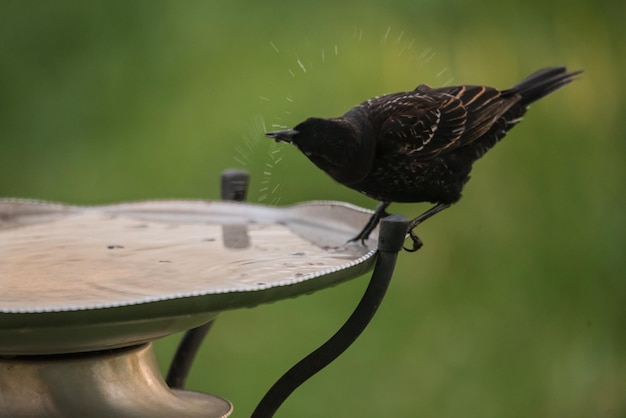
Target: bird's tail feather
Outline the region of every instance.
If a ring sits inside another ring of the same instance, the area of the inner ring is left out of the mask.
[[[556,90],[573,81],[576,76],[583,72],[577,71],[568,73],[566,67],[552,67],[539,70],[529,76],[511,88],[502,93],[509,93],[518,94],[522,97],[519,103],[528,105],[538,100]]]

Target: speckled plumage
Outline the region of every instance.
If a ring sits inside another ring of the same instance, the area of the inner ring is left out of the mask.
[[[505,136],[508,130],[519,122],[530,104],[572,81],[579,72],[568,73],[564,67],[554,67],[537,71],[512,88],[500,91],[492,87],[465,85],[437,88],[420,85],[413,91],[389,94],[372,98],[356,106],[340,117],[328,119],[310,118],[290,130],[271,132],[266,135],[295,145],[315,164],[340,183],[382,202],[384,206],[378,215],[384,214],[384,209],[391,202],[419,202],[426,201],[444,205],[452,204],[460,199],[463,186],[467,182],[473,163]],[[359,235],[359,239],[367,238],[373,227]]]

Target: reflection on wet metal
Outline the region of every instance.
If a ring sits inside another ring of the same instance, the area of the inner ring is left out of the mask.
[[[250,245],[250,240],[247,231],[247,225],[243,224],[235,224],[231,225],[222,225],[222,230],[223,244],[225,248],[236,249],[248,248]]]
[[[249,174],[245,171],[234,169],[223,171],[221,178],[221,199],[227,201],[245,201],[249,183]],[[222,225],[222,230],[223,244],[225,248],[236,249],[248,248],[250,245],[250,239],[247,230],[247,223],[240,223],[238,224],[226,224]]]

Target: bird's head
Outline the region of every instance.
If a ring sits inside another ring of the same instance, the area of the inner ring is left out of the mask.
[[[331,153],[340,158],[341,153],[336,150],[339,144],[344,148],[350,142],[354,141],[353,134],[350,128],[347,124],[335,119],[309,118],[295,127],[296,128],[264,133],[266,137],[274,138],[276,142],[286,142],[294,145],[306,155],[325,154]]]
[[[335,119],[310,118],[291,129],[265,133],[267,137],[273,138],[278,142],[286,142],[294,145],[317,166],[336,180],[343,183],[350,181],[355,173],[354,166],[354,160],[357,156],[360,139],[351,125],[341,118]]]

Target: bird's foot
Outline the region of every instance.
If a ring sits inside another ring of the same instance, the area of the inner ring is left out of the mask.
[[[411,237],[412,243],[412,247],[410,248],[405,247],[407,246],[403,246],[403,249],[408,252],[415,252],[419,250],[423,245],[423,243],[420,238],[416,235],[413,229],[410,229],[408,232],[410,239]]]
[[[354,237],[348,241],[348,243],[360,241],[365,247],[365,242],[369,237],[371,233],[376,227],[381,219],[389,215],[386,211],[386,208],[391,204],[388,202],[381,202],[376,209],[374,213],[370,218],[364,228]]]
[[[360,242],[363,246],[367,245],[365,243],[369,237],[371,233],[377,226],[381,218],[376,216],[376,213],[368,222],[362,230],[354,237],[347,241],[348,243],[355,242]]]
[[[372,230],[368,231],[364,228],[359,234],[352,238],[347,241],[347,243],[358,242],[362,243],[360,244],[364,246],[365,246],[365,242],[368,238]]]
[[[415,252],[420,249],[423,245],[423,243],[419,237],[415,234],[414,230],[416,227],[427,219],[444,210],[451,205],[447,203],[439,203],[419,216],[410,221],[408,227],[407,232],[412,241],[412,248],[402,247],[408,252]]]

